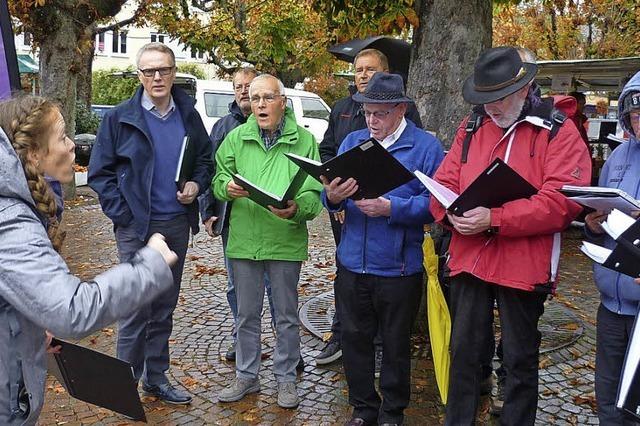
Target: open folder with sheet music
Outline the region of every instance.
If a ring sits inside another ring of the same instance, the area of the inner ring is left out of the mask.
[[[523,198],[529,198],[537,193],[537,189],[502,160],[497,157],[460,195],[417,170],[414,173],[427,189],[448,211],[457,216],[461,216],[467,211],[477,207],[496,208],[508,202]]]
[[[134,376],[132,367],[129,363],[90,349],[54,338],[51,346],[61,346],[60,352],[48,355],[48,370],[60,383],[72,397],[113,411],[124,415],[134,420],[146,421],[145,413],[141,403],[137,389],[138,382]]]
[[[307,178],[307,174],[301,169],[299,169],[283,195],[279,196],[268,191],[258,186],[239,174],[234,174],[233,178],[234,182],[246,190],[249,194],[249,199],[262,206],[267,210],[269,205],[270,205],[278,209],[284,209],[288,207],[288,201],[293,200],[301,188]]]
[[[582,252],[596,262],[601,264],[605,267],[635,278],[640,277],[640,222],[618,210],[614,209],[607,217],[607,219],[602,223],[602,227],[608,235],[616,241],[616,245],[613,250],[585,241],[581,247]]]
[[[572,200],[582,205],[593,209],[607,212],[616,209],[628,214],[633,211],[640,210],[640,202],[625,192],[617,188],[599,187],[583,187],[566,185],[561,188],[560,192]]]
[[[379,143],[375,139],[370,138],[324,163],[293,154],[287,153],[287,157],[315,179],[320,181],[320,176],[324,175],[330,182],[338,176],[344,181],[350,178],[355,178],[359,189],[350,198],[355,200],[362,199],[373,199],[381,196],[415,178],[414,174],[408,170]]]

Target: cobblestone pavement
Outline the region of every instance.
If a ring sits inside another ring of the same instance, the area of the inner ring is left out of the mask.
[[[232,318],[225,298],[226,278],[220,241],[200,233],[193,241],[187,256],[180,299],[174,315],[174,329],[170,343],[172,360],[168,378],[174,383],[179,383],[194,395],[193,403],[186,407],[171,406],[147,397],[142,397],[149,424],[161,425],[240,424],[342,424],[350,418],[346,383],[341,365],[337,363],[321,368],[315,366],[314,357],[324,345],[320,339],[301,327],[302,354],[307,365],[298,378],[298,389],[302,401],[296,410],[280,409],[276,403],[276,382],[271,372],[274,338],[266,308],[263,324],[263,365],[260,373],[262,391],[235,403],[223,404],[217,402],[217,393],[234,377],[234,365],[224,360],[223,355],[231,340]],[[594,411],[593,382],[595,331],[594,327],[598,296],[592,281],[589,262],[577,251],[581,232],[572,229],[566,233],[561,268],[562,281],[558,296],[548,304],[541,326],[543,333],[543,353],[540,359],[540,398],[537,424],[598,424]],[[65,212],[65,221],[68,233],[63,254],[72,271],[87,280],[117,262],[116,251],[111,225],[101,212],[90,190],[79,188],[83,201],[70,203]],[[419,336],[414,339],[412,366],[412,400],[406,412],[406,423],[410,425],[434,425],[442,423],[443,411],[436,388],[427,339]],[[300,305],[314,297],[331,290],[334,270],[334,248],[327,216],[323,215],[310,224],[310,258],[303,266],[299,289]],[[61,425],[98,424],[121,425],[131,424],[124,417],[71,398],[53,378],[48,379],[45,405],[40,420],[41,425]],[[116,326],[110,326],[79,342],[85,346],[110,354],[115,352]],[[483,398],[479,412],[479,424],[498,424],[488,413],[490,399]]]

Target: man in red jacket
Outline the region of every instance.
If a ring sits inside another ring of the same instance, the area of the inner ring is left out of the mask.
[[[459,194],[496,158],[500,158],[539,190],[534,196],[508,202],[497,208],[477,207],[458,217],[450,213],[432,196],[430,206],[434,219],[453,229],[448,265],[451,271],[451,309],[453,324],[451,343],[452,360],[446,420],[447,425],[473,424],[478,403],[482,346],[492,338],[490,324],[493,319],[494,296],[498,304],[507,377],[501,423],[509,425],[533,425],[536,413],[538,389],[538,356],[541,335],[536,325],[544,309],[543,303],[554,287],[560,250],[560,234],[582,209],[557,191],[563,184],[586,185],[590,182],[590,157],[572,120],[552,121],[553,101],[540,99],[530,88],[537,69],[536,64],[523,63],[516,48],[499,47],[485,50],[476,61],[473,75],[464,82],[463,95],[466,101],[477,106],[473,109],[480,118],[472,132],[466,117],[457,131],[451,150],[436,173],[435,179]]]

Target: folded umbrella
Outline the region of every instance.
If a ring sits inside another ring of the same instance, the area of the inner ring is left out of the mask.
[[[423,260],[424,268],[427,273],[427,310],[429,333],[436,380],[437,384],[443,404],[446,404],[449,384],[450,355],[449,348],[451,332],[451,320],[448,307],[438,279],[438,258],[436,254],[433,241],[430,237],[426,237],[423,244],[423,250],[424,258]]]

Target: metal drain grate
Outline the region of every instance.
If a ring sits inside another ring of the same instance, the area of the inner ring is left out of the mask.
[[[324,333],[330,332],[334,314],[335,313],[334,296],[333,290],[313,297],[303,304],[299,312],[299,316],[303,326],[312,334],[322,339]]]

